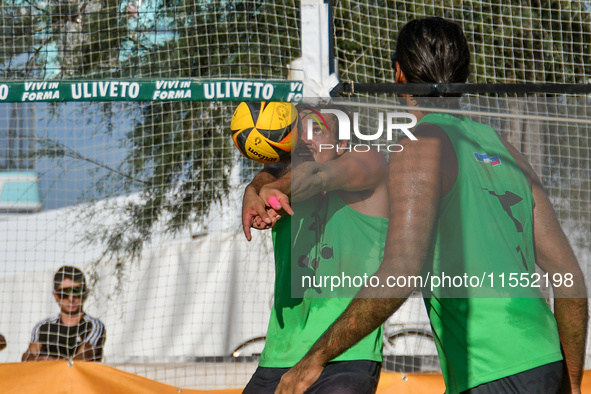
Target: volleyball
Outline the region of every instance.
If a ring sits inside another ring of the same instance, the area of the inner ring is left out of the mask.
[[[232,140],[244,156],[254,161],[265,164],[275,163],[289,157],[298,140],[301,127],[297,110],[293,104],[281,102],[242,102],[234,112],[231,123]]]

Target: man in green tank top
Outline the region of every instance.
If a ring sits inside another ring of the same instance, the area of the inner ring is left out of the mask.
[[[471,121],[464,117],[444,114],[428,114],[417,110],[411,112],[420,121],[413,133],[419,141],[400,140],[404,152],[390,156],[388,185],[390,205],[390,220],[384,261],[376,274],[382,281],[391,276],[414,276],[420,274],[425,278],[483,278],[483,286],[440,287],[422,288],[435,339],[448,394],[549,393],[580,393],[588,315],[585,283],[579,266],[538,178],[524,157],[488,126]],[[440,18],[426,18],[409,22],[398,34],[394,65],[397,83],[428,82],[434,83],[465,82],[469,74],[469,49],[460,26]],[[294,368],[284,375],[276,393],[302,393],[313,383],[327,361],[336,357],[388,318],[404,301],[413,289],[396,287],[383,289],[364,288],[342,315]],[[537,289],[531,286],[508,286],[509,278],[534,278],[536,264],[550,276],[557,275],[570,280],[569,285],[554,287],[554,315]],[[415,106],[422,100],[411,96],[401,96],[402,101]],[[506,281],[503,288],[500,282],[504,275]],[[490,273],[496,282],[490,283]]]
[[[318,107],[302,109],[300,114],[304,128],[301,140],[291,158],[291,170],[286,166],[263,170],[246,189],[243,205],[243,222],[246,235],[250,239],[250,226],[260,229],[273,227],[276,277],[273,306],[264,348],[258,368],[243,393],[274,393],[283,374],[300,361],[315,342],[345,310],[360,287],[331,287],[337,282],[321,283],[321,278],[346,276],[352,278],[373,275],[382,261],[388,222],[387,215],[386,158],[378,151],[358,152],[349,150],[346,141],[337,142],[337,119],[331,114],[320,114]],[[309,392],[321,394],[374,393],[377,385],[382,357],[382,328],[377,327],[355,345],[329,362],[326,368]],[[269,199],[273,195],[291,215],[278,216],[281,206],[270,206]]]

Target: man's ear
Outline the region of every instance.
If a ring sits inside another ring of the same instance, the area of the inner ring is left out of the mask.
[[[60,299],[57,294],[55,290],[53,290],[52,293],[55,299],[55,301],[59,303],[60,301]]]
[[[406,83],[407,81],[407,80],[402,70],[401,69],[399,62],[396,62],[395,82],[398,83]]]
[[[337,152],[337,156],[339,156],[343,154],[347,151],[348,151],[347,146],[349,142],[348,140],[338,140],[337,146],[338,146]]]

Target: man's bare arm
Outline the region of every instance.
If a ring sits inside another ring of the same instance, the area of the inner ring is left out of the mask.
[[[250,187],[258,194],[263,186],[267,184],[275,181],[286,175],[290,171],[291,167],[291,162],[288,160],[286,160],[271,164],[266,164],[260,172],[256,174],[254,178],[248,186]]]
[[[95,359],[98,357],[97,356],[97,349],[95,348],[90,344],[85,342],[77,349],[76,354],[73,358],[73,360],[88,361],[99,361]]]
[[[21,361],[24,362],[31,361],[35,361],[39,354],[41,348],[41,344],[37,343],[30,343],[29,347],[28,348],[22,356]]]
[[[441,191],[441,158],[443,145],[450,143],[443,131],[438,128],[427,126],[418,128],[415,134],[421,136],[420,144],[407,140],[399,141],[404,148],[403,154],[392,154],[389,166],[388,189],[390,201],[390,219],[383,262],[376,274],[382,283],[386,283],[386,278],[391,275],[399,276],[420,275],[430,246],[437,217]],[[325,365],[378,327],[399,307],[414,289],[410,287],[364,288],[341,316],[315,344],[304,358],[283,377],[276,393],[287,394],[301,394],[316,381]]]
[[[382,154],[373,149],[367,152],[347,152],[337,159],[324,163],[306,162],[292,170],[291,195],[292,201],[303,201],[320,192],[337,190],[352,191],[373,190],[386,178],[387,162]]]
[[[305,162],[292,169],[292,171],[281,178],[263,187],[261,191],[261,196],[280,195],[276,191],[290,197],[293,202],[303,201],[319,193],[326,191],[341,190],[349,191],[374,190],[386,177],[387,163],[385,157],[374,149],[367,152],[349,152],[336,159],[325,163]]]
[[[585,344],[587,334],[588,308],[587,291],[583,275],[573,251],[557,219],[553,208],[538,177],[524,157],[504,139],[503,142],[510,152],[525,175],[531,179],[533,196],[535,201],[534,216],[534,241],[537,264],[551,277],[555,274],[559,274],[563,279],[567,273],[572,275],[573,285],[569,287],[564,286],[554,287],[554,311],[567,368],[563,385],[563,392],[579,393],[584,364]]]
[[[54,360],[58,358],[49,356],[44,356],[40,355],[42,344],[37,342],[31,342],[27,350],[23,355],[21,359],[22,362],[41,361],[50,360]]]
[[[533,192],[536,205],[534,211],[534,233],[536,257],[538,265],[552,278],[554,274],[559,274],[563,278],[568,274],[572,275],[573,283],[571,287],[564,286],[554,287],[554,312],[567,369],[563,383],[563,393],[579,393],[583,373],[588,321],[588,301],[584,277],[569,243],[558,222],[551,205],[536,177],[533,186]]]

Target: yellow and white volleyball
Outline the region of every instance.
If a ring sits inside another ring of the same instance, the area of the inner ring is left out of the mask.
[[[243,155],[250,159],[260,163],[268,164],[278,162],[290,156],[298,141],[301,128],[300,121],[297,110],[293,104],[280,102],[242,102],[236,109],[232,117],[231,126],[232,137],[235,144]]]

